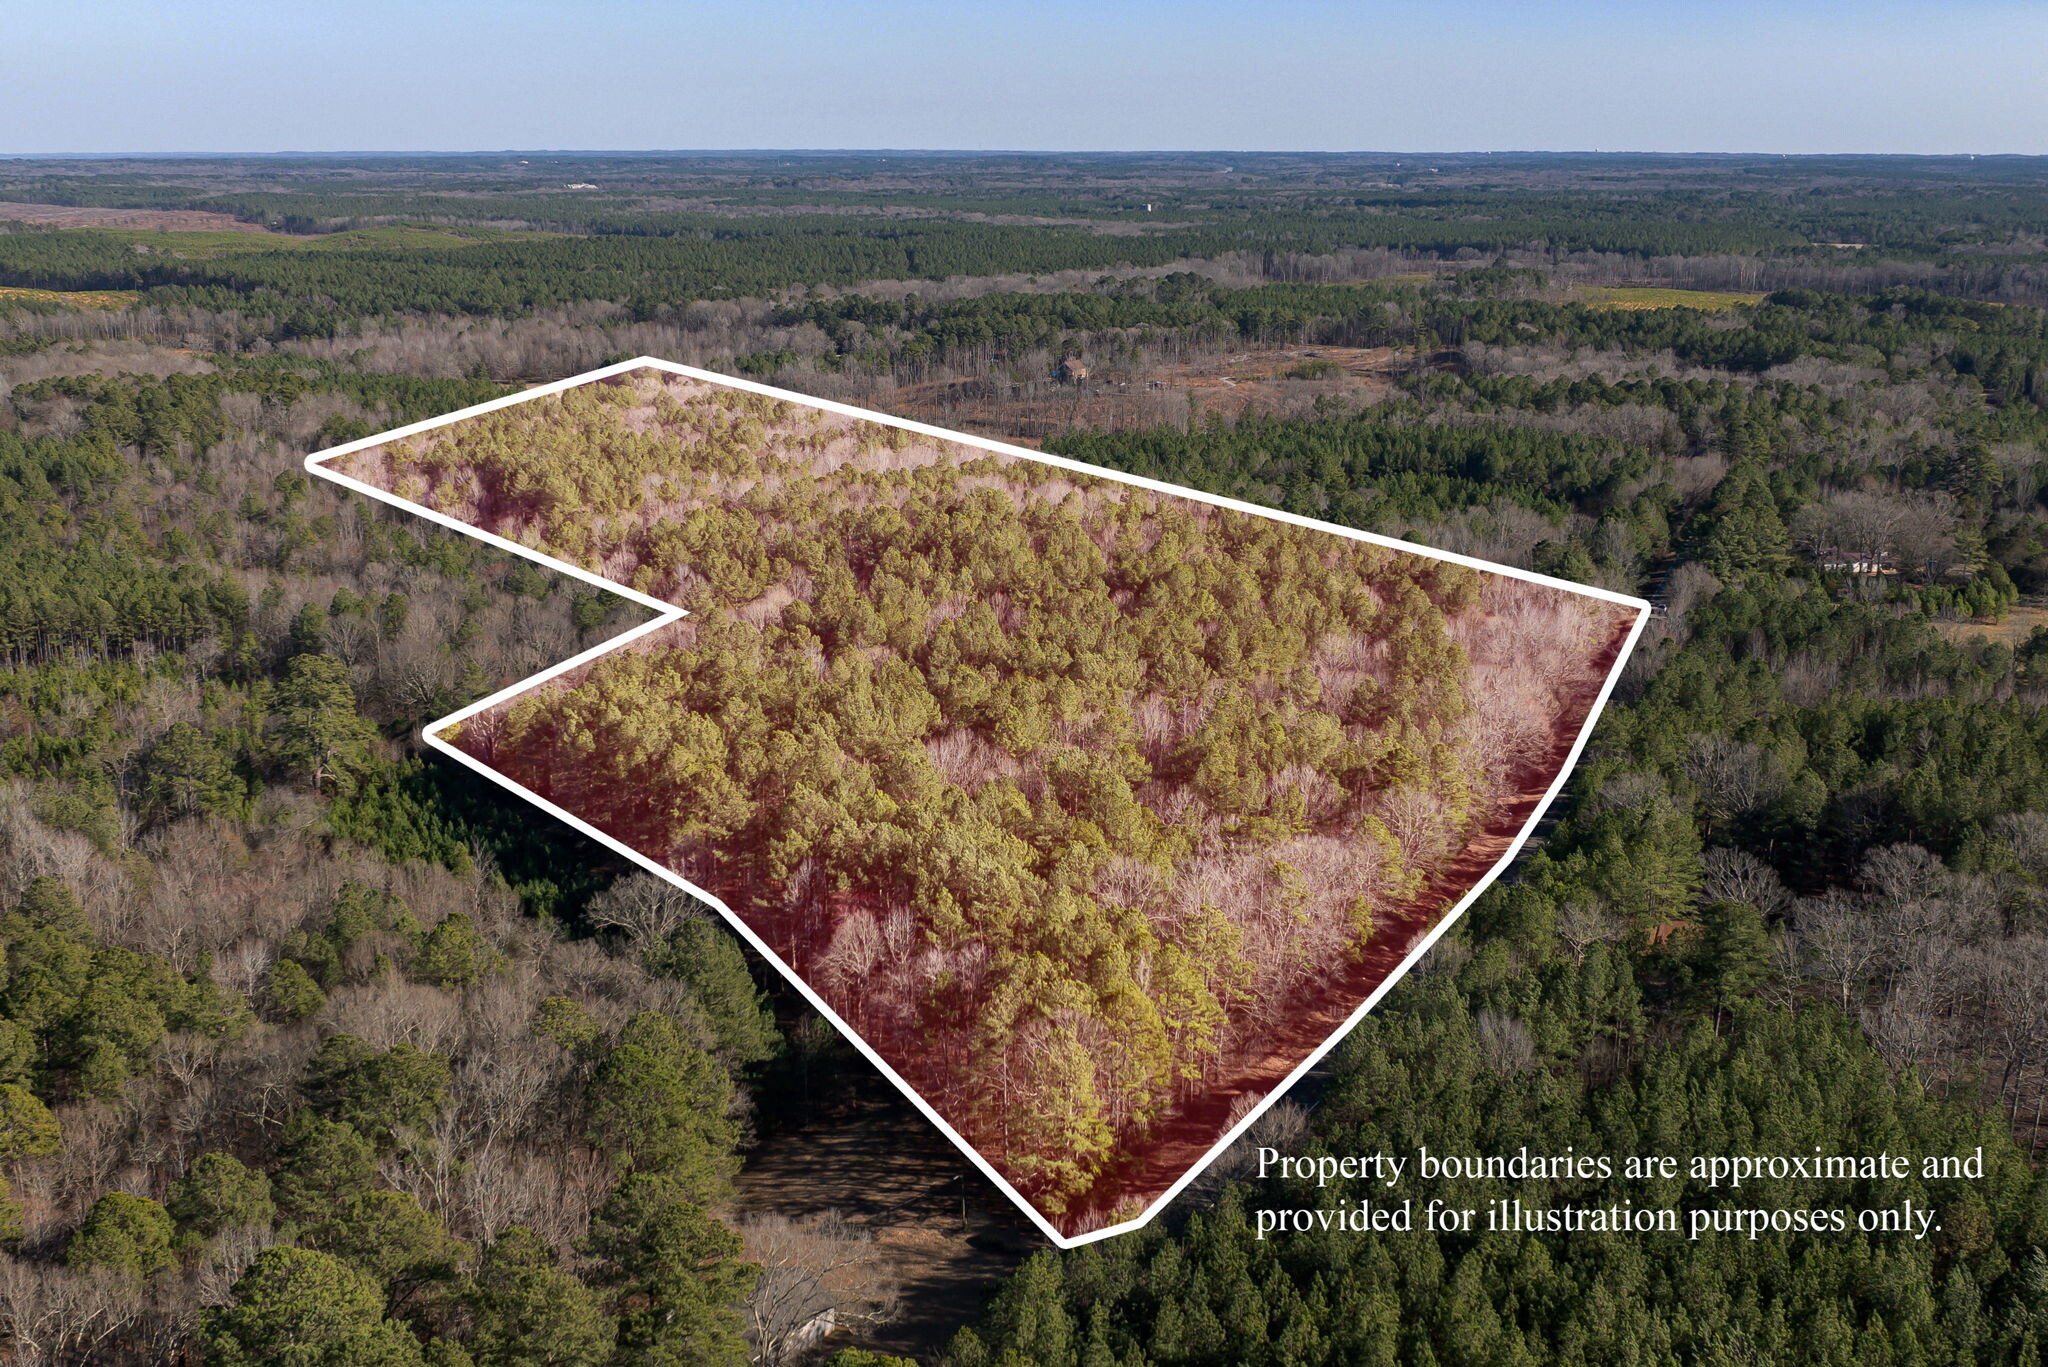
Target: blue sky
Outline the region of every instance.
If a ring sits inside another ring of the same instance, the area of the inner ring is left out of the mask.
[[[414,0],[10,0],[1,8],[0,152],[888,147],[1086,149],[1464,149],[2048,153],[2048,3],[1930,0],[1457,3],[1108,3],[893,0],[569,3],[565,0]]]

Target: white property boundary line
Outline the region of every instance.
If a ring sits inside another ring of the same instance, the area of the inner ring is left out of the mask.
[[[1633,648],[1649,620],[1650,604],[1641,599],[1288,513],[651,357],[642,356],[309,455],[303,464],[310,473],[647,607],[655,618],[422,727],[425,744],[490,779],[635,864],[711,905],[1003,1192],[1061,1249],[1070,1249],[1142,1227],[1186,1187],[1340,1042],[1492,883],[1518,854],[1570,776]],[[1521,830],[1493,866],[1416,944],[1379,986],[1335,1030],[1135,1219],[1072,1237],[1061,1233],[928,1103],[723,900],[442,740],[438,732],[685,617],[683,609],[325,467],[330,460],[610,377],[647,368],[909,431],[937,440],[1077,472],[1599,599],[1635,610],[1636,617],[1565,761]]]

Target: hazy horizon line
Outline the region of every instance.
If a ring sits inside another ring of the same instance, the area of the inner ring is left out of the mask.
[[[972,148],[918,147],[480,148],[358,148],[247,150],[87,151],[0,151],[0,161],[133,160],[509,156],[587,157],[596,156],[846,156],[907,157],[1068,156],[1091,157],[1145,156],[1484,157],[1619,157],[1718,158],[1906,160],[2048,160],[2048,152],[1978,151],[1913,152],[1736,150],[1633,148],[1427,148],[1405,149],[1231,148]]]

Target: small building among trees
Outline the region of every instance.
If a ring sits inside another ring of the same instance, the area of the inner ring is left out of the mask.
[[[1864,576],[1897,575],[1899,571],[1897,556],[1888,551],[1853,550],[1840,547],[1823,547],[1815,551],[1817,566],[1823,571],[1842,572]]]

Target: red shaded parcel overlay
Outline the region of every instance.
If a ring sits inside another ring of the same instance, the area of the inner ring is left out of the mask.
[[[663,364],[634,363],[309,461],[314,469],[685,612],[438,724],[438,739],[492,774],[710,898],[1062,1244],[1141,1222],[1411,964],[1451,913],[1502,868],[1560,784],[1647,610],[1637,602]]]

